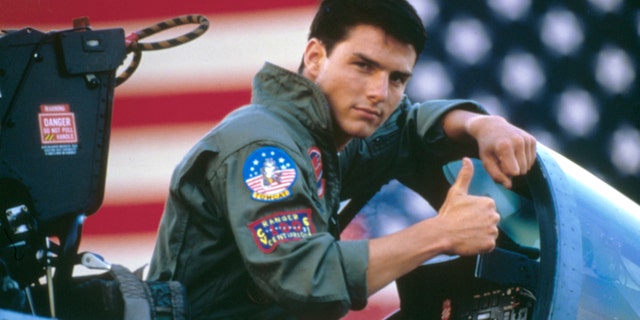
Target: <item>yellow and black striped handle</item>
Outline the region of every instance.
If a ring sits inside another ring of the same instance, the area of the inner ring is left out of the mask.
[[[186,15],[163,21],[157,24],[139,31],[135,32],[138,40],[181,25],[190,24],[198,24],[198,27],[188,33],[175,38],[156,42],[142,43],[135,41],[131,42],[129,49],[132,51],[139,50],[146,51],[163,49],[177,46],[193,40],[197,38],[206,32],[209,26],[209,22],[203,15]]]
[[[199,37],[207,31],[209,27],[209,21],[203,15],[186,15],[163,21],[154,25],[130,34],[126,37],[125,41],[127,48],[127,52],[133,52],[134,56],[128,66],[116,79],[116,86],[120,85],[128,79],[138,67],[142,56],[141,51],[147,51],[164,49],[174,47],[191,41]],[[186,24],[198,24],[198,26],[190,32],[172,39],[146,43],[140,43],[139,40],[169,29]]]

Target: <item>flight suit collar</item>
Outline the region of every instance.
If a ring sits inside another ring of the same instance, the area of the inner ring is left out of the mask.
[[[253,80],[253,89],[252,104],[257,104],[267,106],[281,106],[283,101],[286,101],[288,105],[284,110],[291,114],[315,135],[320,135],[321,140],[332,139],[332,121],[328,104],[325,96],[317,86],[310,80],[301,75],[267,62]]]

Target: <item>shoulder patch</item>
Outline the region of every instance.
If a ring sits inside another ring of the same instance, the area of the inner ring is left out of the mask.
[[[276,213],[253,222],[248,226],[259,249],[265,253],[271,253],[280,243],[298,240],[308,237],[315,233],[315,226],[313,225],[310,208],[296,211],[280,212]]]
[[[288,198],[291,194],[291,187],[295,181],[297,176],[297,168],[291,157],[282,149],[274,147],[261,147],[253,152],[245,161],[243,168],[243,177],[246,185],[252,193],[251,197],[256,200],[267,202],[274,202]]]
[[[323,176],[323,172],[322,159],[320,150],[316,147],[309,148],[308,154],[311,160],[317,184],[317,194],[321,199],[324,195],[325,185],[325,181]]]

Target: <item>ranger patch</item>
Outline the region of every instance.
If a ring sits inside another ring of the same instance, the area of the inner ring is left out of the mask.
[[[315,228],[312,221],[310,208],[302,210],[276,213],[253,222],[249,224],[249,228],[259,249],[265,253],[271,253],[280,243],[298,240],[310,236],[315,233]]]
[[[316,178],[317,188],[317,193],[320,198],[324,197],[325,181],[323,177],[323,172],[322,159],[320,150],[316,146],[309,149],[308,153],[311,160],[314,172]]]
[[[286,198],[291,195],[291,187],[295,181],[297,176],[297,169],[292,159],[284,150],[274,147],[262,147],[253,152],[246,160],[244,164],[243,173],[244,180],[247,186],[252,193],[251,197],[256,200],[267,202],[275,202]]]

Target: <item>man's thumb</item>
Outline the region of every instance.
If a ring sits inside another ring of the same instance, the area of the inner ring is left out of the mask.
[[[474,169],[472,161],[466,157],[462,159],[462,166],[459,172],[455,182],[453,186],[459,193],[467,194],[474,173]]]

